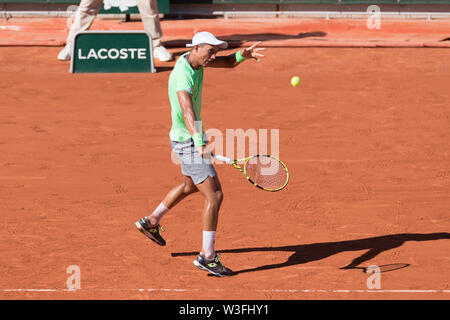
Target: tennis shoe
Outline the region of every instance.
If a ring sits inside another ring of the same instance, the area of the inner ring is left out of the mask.
[[[68,43],[60,52],[58,55],[58,60],[65,61],[69,60],[71,59],[72,47],[71,43]]]
[[[219,255],[217,253],[215,256],[212,260],[207,260],[205,256],[201,253],[200,253],[194,261],[193,264],[198,268],[202,270],[208,271],[210,273],[218,277],[223,277],[230,276],[234,274],[232,270],[226,267],[221,263],[219,259]]]
[[[166,245],[166,241],[164,240],[160,234],[160,230],[165,231],[160,225],[160,224],[155,225],[151,225],[150,222],[147,217],[144,217],[135,223],[135,224],[139,231],[140,231],[150,239],[156,243],[161,246],[165,246]]]
[[[153,51],[154,57],[163,62],[170,61],[174,59],[173,54],[169,52],[166,48],[162,46],[157,46],[159,47],[155,47]]]

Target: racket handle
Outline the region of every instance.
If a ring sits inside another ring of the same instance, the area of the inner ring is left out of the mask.
[[[224,161],[223,162],[231,164],[233,161],[233,160],[223,156],[216,154],[212,154],[214,158],[215,158],[220,161]]]

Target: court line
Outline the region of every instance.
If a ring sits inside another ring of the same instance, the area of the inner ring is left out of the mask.
[[[288,161],[290,162],[374,162],[374,160],[368,159],[310,159],[307,158],[303,159],[294,159]]]
[[[288,290],[273,289],[271,290],[257,290],[255,291],[268,292],[281,292],[290,293],[294,292],[313,293],[315,292],[320,293],[450,293],[450,290],[393,290],[384,290],[380,289],[376,290],[372,289],[373,290],[347,290],[343,289],[335,290],[324,290],[316,289]]]
[[[48,178],[45,176],[9,176],[11,177],[5,176],[0,176],[0,180],[36,180],[43,180]]]
[[[316,289],[255,289],[251,291],[262,292],[291,293],[450,293],[450,290],[437,290],[433,289],[415,290],[400,290],[392,289],[394,290],[372,289],[361,290],[355,289],[351,290],[343,289],[328,290]],[[78,290],[70,289],[2,289],[3,292],[82,292],[92,291],[109,292],[130,291],[133,292],[182,292],[205,291],[225,292],[225,289],[199,289],[155,288],[150,288],[146,289],[140,288],[142,289],[76,289]]]

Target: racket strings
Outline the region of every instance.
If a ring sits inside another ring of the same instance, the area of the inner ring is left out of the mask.
[[[248,177],[256,184],[260,186],[265,189],[275,190],[283,187],[287,181],[288,177],[288,174],[284,166],[276,159],[266,156],[261,156],[252,158],[246,163],[245,170]]]

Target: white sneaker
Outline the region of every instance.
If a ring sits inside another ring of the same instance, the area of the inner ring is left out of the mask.
[[[66,61],[71,59],[72,50],[72,46],[71,43],[68,43],[59,53],[57,58],[62,61]]]
[[[167,50],[166,48],[162,46],[159,46],[154,48],[153,53],[154,57],[163,62],[170,61],[174,59],[173,54],[168,51]]]

